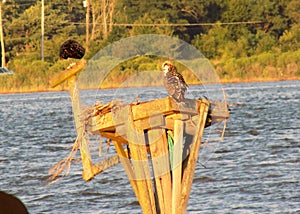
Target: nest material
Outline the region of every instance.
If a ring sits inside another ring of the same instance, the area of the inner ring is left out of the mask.
[[[81,141],[80,143],[79,137],[77,137],[72,147],[72,149],[68,156],[59,162],[49,170],[49,175],[51,176],[47,179],[51,181],[47,184],[49,185],[54,183],[61,179],[63,177],[68,175],[70,171],[71,164],[74,159],[74,157],[80,147]],[[61,177],[57,177],[60,175],[64,172],[65,170],[65,172]]]
[[[79,149],[81,145],[82,141],[82,139],[84,139],[88,142],[89,142],[88,133],[88,126],[90,119],[91,118],[96,115],[103,115],[115,108],[121,105],[121,101],[120,100],[116,100],[105,104],[101,104],[101,102],[96,103],[94,106],[88,107],[83,110],[80,116],[80,120],[82,125],[84,126],[82,130],[83,130],[82,133],[78,133],[77,137],[74,143],[73,143],[71,151],[68,156],[59,162],[49,170],[49,176],[48,180],[50,180],[49,185],[54,183],[61,179],[63,177],[68,175],[70,171],[71,163],[75,160],[74,157]],[[62,173],[65,172],[64,174]]]
[[[111,112],[111,110],[122,105],[121,102],[121,100],[115,100],[105,104],[101,104],[101,102],[96,103],[94,106],[88,107],[83,110],[81,117],[81,122],[87,125],[89,123],[89,119],[95,116],[100,116],[104,115],[109,112]]]

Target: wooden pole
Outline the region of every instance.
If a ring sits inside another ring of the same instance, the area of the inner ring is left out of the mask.
[[[1,48],[1,67],[6,67],[5,51],[4,40],[3,26],[2,19],[2,0],[0,0],[0,32]]]
[[[157,213],[169,213],[172,209],[172,201],[170,200],[172,197],[172,188],[170,170],[170,165],[168,147],[168,143],[166,137],[165,129],[155,128],[148,131],[148,135],[150,151],[154,175],[155,184],[157,197],[158,201],[156,209]]]
[[[86,52],[90,51],[89,50],[89,31],[90,15],[90,0],[86,0],[86,8],[87,6],[86,13]]]
[[[133,168],[135,173],[135,177],[137,184],[140,197],[140,202],[142,209],[144,213],[155,213],[155,205],[154,192],[151,180],[151,176],[149,167],[148,162],[148,157],[145,139],[143,128],[134,124],[131,106],[128,110],[127,133],[127,137],[129,145]]]
[[[209,105],[208,101],[202,101],[200,105],[199,116],[198,125],[197,123],[196,133],[194,136],[187,162],[186,168],[184,170],[182,181],[181,199],[179,205],[182,209],[182,213],[185,213],[188,202],[189,197],[192,184],[194,175],[195,167],[198,159],[198,155],[203,134],[207,116]]]
[[[172,164],[173,162],[172,173],[172,180],[173,178],[172,187],[172,214],[182,213],[182,207],[178,206],[180,205],[181,190],[182,166],[182,158],[183,138],[183,132],[184,126],[182,121],[180,120],[175,120],[174,123],[174,144],[173,159]]]
[[[83,179],[87,181],[92,179],[94,176],[93,167],[91,158],[90,154],[89,145],[88,146],[89,140],[88,135],[85,134],[85,128],[83,123],[80,119],[80,116],[82,112],[81,109],[81,104],[79,92],[77,86],[77,79],[76,75],[73,75],[73,76],[69,78],[69,85],[70,83],[69,90],[70,94],[72,103],[73,115],[74,117],[77,134],[79,138],[80,146],[80,150],[83,167],[83,174],[82,172]]]
[[[42,5],[41,10],[41,60],[44,61],[44,0],[41,0]]]
[[[103,39],[106,40],[108,36],[107,21],[107,11],[109,7],[109,2],[106,0],[101,0],[101,11],[102,23],[102,27]]]
[[[154,189],[152,184],[151,179],[150,169],[148,163],[148,156],[145,139],[144,132],[142,128],[140,123],[135,123],[133,119],[131,104],[126,106],[120,107],[113,111],[113,119],[115,124],[124,124],[122,125],[116,126],[116,134],[121,136],[125,135],[130,151],[130,155],[131,161],[129,166],[128,163],[130,163],[123,159],[123,165],[130,181],[136,194],[144,214],[145,213],[155,213],[155,208]],[[120,156],[125,156],[122,153],[122,149],[120,145],[115,143],[116,149]]]
[[[139,201],[140,201],[140,197],[136,181],[137,180],[133,179],[134,177],[134,172],[131,164],[130,163],[128,155],[126,154],[124,149],[121,143],[117,141],[113,141],[115,147],[120,159],[120,161],[122,164],[127,175],[131,185],[138,200]]]

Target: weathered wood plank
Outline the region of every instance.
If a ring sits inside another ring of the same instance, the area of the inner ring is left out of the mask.
[[[118,136],[114,133],[116,132],[99,132],[100,135],[104,137],[108,138],[114,141],[115,141],[128,145],[128,143],[127,139],[121,136]]]
[[[180,114],[187,115],[188,114],[192,116],[198,114],[197,105],[198,107],[197,101],[193,100],[187,100],[185,105],[179,105],[175,102],[169,97],[164,98],[151,101],[140,103],[136,105],[132,105],[133,121],[143,120],[142,122],[149,127],[155,126],[149,122],[149,118],[154,117],[157,115],[161,115],[167,116],[172,114],[176,114],[181,117]],[[97,115],[92,117],[90,126],[91,126],[90,130],[93,134],[98,131],[114,131],[116,126],[120,126],[124,125],[123,120],[118,120],[119,117],[114,118],[111,112],[109,112],[103,115]],[[186,116],[184,119],[188,119],[188,116]]]
[[[117,154],[114,155],[98,163],[93,165],[93,171],[95,177],[96,175],[101,173],[110,168],[120,163],[119,155]]]
[[[85,67],[87,63],[87,61],[85,60],[80,60],[80,61],[75,64],[75,65],[70,68],[63,71],[53,78],[50,82],[51,87],[55,87],[73,76],[74,76],[78,73],[82,71]]]
[[[98,134],[100,129],[102,133],[103,132],[115,132],[116,126],[121,126],[119,127],[118,128],[118,135],[124,135],[126,131],[125,127],[125,123],[121,122],[118,120],[114,120],[111,112],[109,112],[102,116],[96,116],[92,118],[91,126],[89,131],[94,134]],[[162,114],[157,114],[149,116],[148,118],[140,119],[135,120],[135,124],[137,122],[144,125],[143,126],[144,130],[149,129],[156,127],[161,127],[165,125],[165,121]]]
[[[184,125],[183,121],[179,120],[175,120],[174,127],[174,133],[173,162],[172,160],[173,165],[172,170],[172,180],[173,178],[172,185],[172,214],[182,213],[182,207],[178,206],[180,205],[181,191],[182,168],[182,157],[183,139],[183,135]]]
[[[73,114],[75,122],[76,129],[80,144],[80,150],[83,167],[83,170],[82,175],[84,180],[87,181],[91,180],[94,177],[93,168],[89,147],[89,140],[88,135],[85,134],[85,129],[84,125],[80,119],[81,111],[81,105],[80,96],[78,91],[77,86],[76,76],[71,76],[69,80],[70,80],[70,86],[69,90],[71,98]]]
[[[199,116],[197,115],[195,115],[186,120],[183,120],[184,124],[184,132],[190,135],[194,135],[196,130],[196,127],[198,122]],[[175,121],[176,120],[172,118],[174,117],[169,117],[172,115],[168,116],[167,116],[165,120],[165,128],[172,130],[173,130],[174,125]],[[176,119],[180,120],[179,118]],[[185,118],[185,116],[182,117]]]
[[[182,104],[178,104],[170,97],[165,97],[167,98],[163,98],[145,102],[135,105],[132,106],[133,120],[137,120],[145,118],[147,118],[151,115],[154,115],[158,113],[166,115],[176,112],[192,114],[197,114],[197,106],[195,100],[191,100],[187,99],[185,100],[185,104],[181,105]]]
[[[129,179],[135,180],[137,188],[139,198],[138,199],[144,213],[155,213],[155,204],[154,193],[150,175],[150,171],[148,163],[148,157],[145,139],[143,128],[139,126],[135,126],[133,119],[131,105],[127,105],[119,108],[114,111],[114,120],[121,120],[117,123],[125,123],[125,128],[120,126],[116,126],[116,133],[123,132],[125,131],[126,135],[125,138],[128,142],[130,153],[131,161],[133,169],[133,175]],[[127,117],[122,118],[118,118],[118,115],[126,115]],[[122,131],[118,130],[118,128],[122,128]],[[121,121],[126,120],[127,121]]]
[[[200,118],[197,125],[197,135],[194,136],[192,145],[191,146],[190,153],[187,161],[187,165],[183,172],[181,198],[179,207],[180,206],[181,207],[183,212],[185,212],[187,206],[191,188],[193,180],[195,168],[198,158],[198,157],[201,141],[203,134],[206,120],[209,107],[209,102],[205,100],[202,102],[200,106],[199,112]]]
[[[139,126],[135,126],[132,114],[132,110],[133,109],[129,108],[128,116],[128,123],[127,134],[133,165],[134,170],[135,174],[135,178],[138,186],[139,192],[141,199],[141,205],[144,213],[155,213],[156,209],[154,195],[154,191],[151,180],[151,176],[149,167],[148,162],[148,157],[144,133],[143,129]]]
[[[128,179],[131,185],[138,200],[139,201],[141,200],[138,188],[137,183],[135,179],[133,179],[134,177],[134,173],[133,168],[129,160],[128,154],[125,151],[121,143],[117,141],[113,141],[115,147],[118,155],[119,155],[119,159],[123,166],[126,173],[128,177]]]
[[[171,200],[172,194],[171,186],[170,163],[169,158],[168,143],[166,138],[166,134],[164,129],[152,129],[148,131],[148,137],[150,150],[153,169],[154,173],[156,190],[158,201],[159,209],[160,213],[169,213],[172,208]]]
[[[119,125],[121,124],[116,124],[114,120],[113,119],[112,112],[109,112],[105,114],[100,116],[98,115],[91,118],[91,122],[90,126],[91,126],[89,131],[92,133],[96,133],[99,131],[111,131],[109,132],[115,131],[115,126]]]

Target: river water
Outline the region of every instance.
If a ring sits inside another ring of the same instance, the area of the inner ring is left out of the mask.
[[[284,81],[280,82],[226,84],[217,86],[225,89],[231,110],[231,115],[228,121],[225,137],[222,142],[206,136],[208,143],[203,146],[196,169],[188,207],[186,213],[300,213],[300,81]],[[52,185],[47,186],[48,170],[59,161],[67,156],[76,137],[70,100],[68,92],[47,92],[49,93],[12,94],[0,95],[0,190],[16,195],[24,202],[30,213],[142,213],[140,208],[125,174],[121,164],[116,166],[97,176],[90,182],[83,181],[81,177],[81,163],[74,163],[71,168],[70,174]],[[113,90],[104,90],[88,97],[87,102],[92,103],[100,96],[104,102],[116,97],[116,93],[129,102],[133,96],[132,91],[121,90],[117,92]],[[138,92],[140,99],[153,99],[161,96],[162,88],[149,88],[142,92]],[[191,86],[188,93],[202,93],[203,87]],[[109,148],[103,143],[103,153],[114,154],[113,148]],[[222,129],[222,125],[216,128]]]

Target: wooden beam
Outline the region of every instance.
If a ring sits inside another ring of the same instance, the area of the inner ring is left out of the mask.
[[[93,175],[96,176],[96,175],[101,173],[110,168],[120,163],[119,155],[117,154],[114,155],[98,163],[93,165],[92,168],[93,166]]]
[[[128,145],[128,142],[124,137],[116,135],[115,132],[99,132],[100,135],[107,138],[112,139],[110,140],[115,141]]]
[[[119,156],[119,159],[122,164],[127,175],[129,181],[131,185],[138,200],[138,201],[142,200],[140,199],[140,195],[138,189],[137,183],[135,179],[133,179],[134,175],[133,167],[132,166],[129,159],[128,154],[124,149],[121,143],[117,141],[113,141],[113,143]]]
[[[81,60],[78,62],[73,66],[63,71],[56,76],[50,81],[50,85],[51,87],[55,87],[60,84],[74,76],[78,73],[82,71],[86,66],[87,62],[86,60]]]
[[[190,153],[187,162],[186,168],[185,168],[183,173],[182,184],[181,196],[180,205],[179,205],[182,209],[185,213],[187,205],[194,176],[195,167],[198,159],[198,157],[201,141],[203,134],[204,129],[208,111],[209,107],[209,102],[205,100],[203,100],[200,105],[199,114],[200,115],[197,126],[197,135],[194,136],[192,145],[191,146]]]
[[[155,202],[153,188],[151,180],[151,176],[148,161],[147,146],[145,140],[144,132],[142,127],[135,125],[133,120],[132,111],[131,105],[127,105],[119,108],[114,111],[114,116],[115,120],[124,120],[126,136],[125,137],[128,142],[128,144],[130,151],[131,161],[133,169],[133,176],[128,178],[135,181],[137,188],[137,192],[139,202],[144,213],[155,213]],[[121,126],[116,126],[116,133],[124,132],[124,128],[120,131],[117,129]]]
[[[184,125],[184,132],[190,135],[194,135],[196,131],[196,127],[199,119],[199,115],[194,115],[196,116],[193,116],[188,119],[183,121]],[[174,126],[176,120],[171,117],[167,116],[165,120],[165,128],[173,130]],[[178,117],[177,119],[179,119]]]
[[[134,125],[132,113],[130,107],[130,111],[128,113],[128,126],[127,131],[130,151],[131,153],[132,162],[135,174],[135,178],[138,186],[139,192],[141,198],[140,202],[142,209],[144,213],[155,213],[156,210],[155,205],[154,193],[152,184],[150,171],[148,163],[148,158],[146,144],[143,129]]]
[[[156,126],[163,125],[164,121],[154,120],[150,121],[156,116],[164,115],[162,116],[174,115],[181,118],[183,114],[185,118],[183,119],[187,120],[189,115],[193,116],[198,114],[198,101],[192,100],[187,100],[186,105],[180,106],[169,97],[165,98],[159,99],[151,101],[140,103],[136,105],[132,105],[132,113],[133,121],[140,121],[149,128]],[[124,122],[121,118],[127,115],[113,116],[112,112],[109,112],[103,115],[97,115],[92,117],[90,131],[93,133],[99,131],[114,131],[116,126],[124,126]],[[159,122],[162,124],[155,124],[151,122],[154,121],[157,123]]]
[[[159,212],[157,213],[169,213],[172,208],[171,200],[172,196],[172,190],[170,170],[170,166],[168,146],[168,142],[167,142],[165,130],[156,128],[157,129],[152,129],[148,131],[148,135],[151,158],[155,180],[156,192],[158,200]]]
[[[179,120],[175,120],[174,125],[174,136],[173,159],[172,164],[173,162],[172,173],[172,180],[173,178],[172,187],[172,214],[182,213],[182,207],[180,207],[181,189],[182,169],[182,157],[183,139],[183,135],[184,125],[183,121]]]
[[[85,132],[85,128],[83,123],[80,118],[81,113],[81,104],[80,97],[77,86],[77,81],[76,76],[72,76],[69,78],[70,82],[69,91],[70,93],[72,105],[73,114],[75,122],[76,130],[78,136],[80,141],[80,150],[83,168],[83,170],[82,175],[84,180],[87,181],[91,180],[94,176],[93,168],[89,147],[89,138],[87,134]]]

